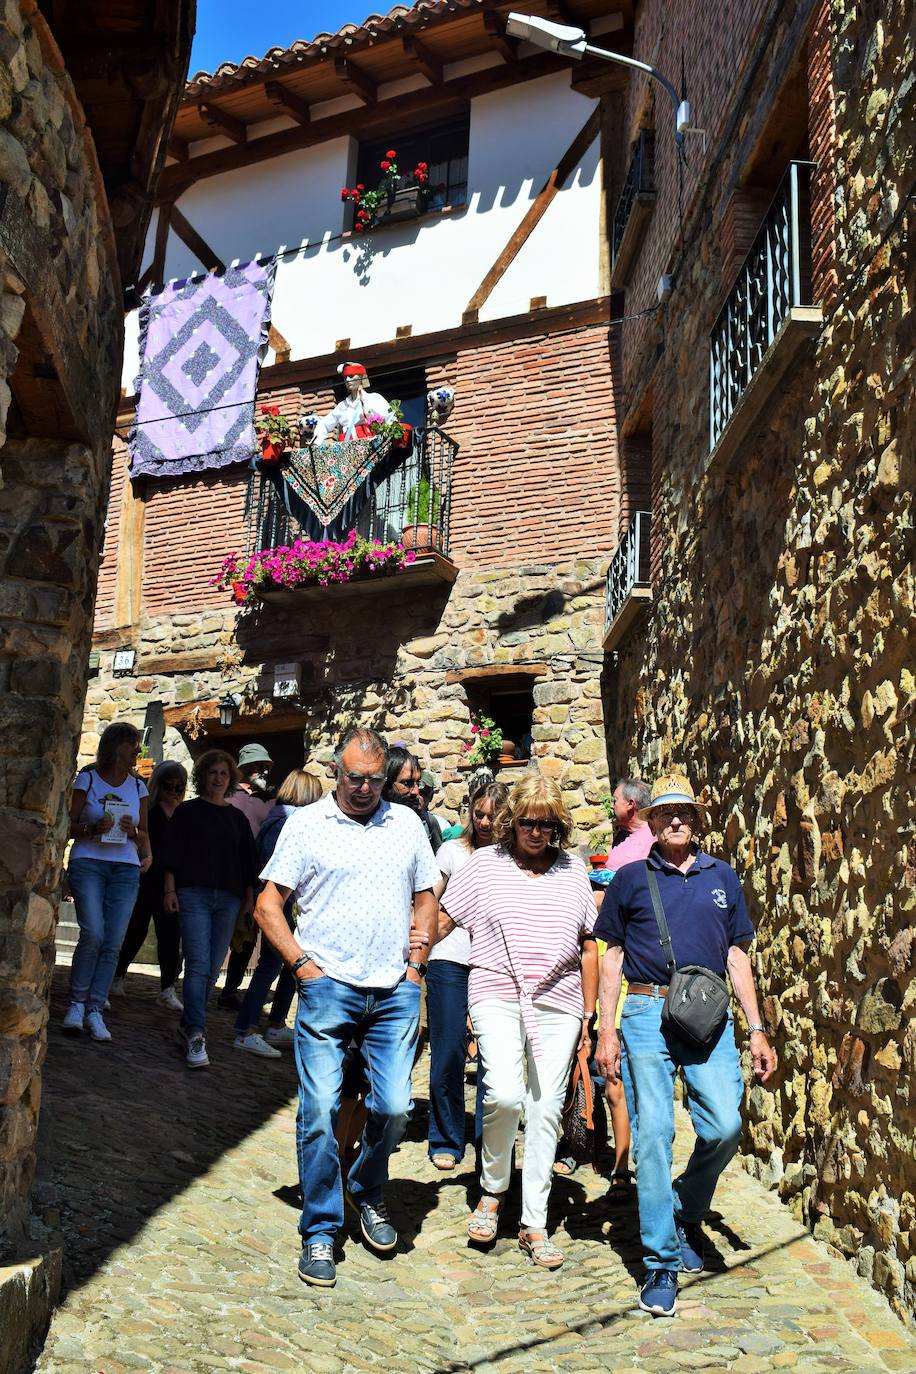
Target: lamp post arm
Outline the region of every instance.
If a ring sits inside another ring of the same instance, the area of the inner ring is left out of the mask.
[[[640,71],[656,80],[667,92],[672,102],[676,117],[680,108],[680,99],[674,87],[670,81],[650,65],[637,59],[588,44],[582,49],[585,54],[622,64]]]

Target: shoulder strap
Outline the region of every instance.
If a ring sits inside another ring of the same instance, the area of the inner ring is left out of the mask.
[[[677,967],[672,944],[665,914],[654,870],[649,866],[648,862],[644,862],[644,867],[660,938],[660,944],[664,952],[669,972]]]

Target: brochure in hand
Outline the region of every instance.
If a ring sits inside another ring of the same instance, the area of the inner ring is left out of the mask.
[[[129,837],[119,824],[123,816],[131,817],[132,811],[130,804],[116,798],[111,797],[103,799],[104,814],[111,817],[113,822],[112,828],[100,836],[101,843],[108,844],[124,845]]]

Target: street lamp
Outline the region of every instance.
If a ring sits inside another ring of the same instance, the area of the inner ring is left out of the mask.
[[[675,140],[679,147],[683,141],[683,135],[690,122],[690,108],[687,100],[680,100],[672,83],[650,65],[633,58],[588,44],[585,32],[578,28],[559,24],[539,17],[509,13],[506,28],[510,35],[559,54],[580,59],[586,56],[592,56],[634,68],[655,79],[666,91],[671,99],[675,114]]]
[[[232,726],[240,700],[236,694],[228,694],[218,702],[219,723],[222,728],[228,729]]]

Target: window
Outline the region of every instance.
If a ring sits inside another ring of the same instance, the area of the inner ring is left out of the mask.
[[[538,677],[521,671],[504,673],[490,670],[492,675],[464,678],[464,685],[469,707],[474,712],[489,716],[501,730],[504,738],[514,742],[516,759],[527,759],[531,756],[534,702],[533,689]]]
[[[467,116],[457,121],[430,128],[390,135],[384,139],[362,144],[359,150],[356,181],[371,189],[377,185],[381,175],[380,163],[390,149],[396,149],[400,185],[413,185],[412,171],[421,160],[428,164],[431,195],[428,207],[431,211],[449,205],[464,205],[467,199],[469,120]]]

